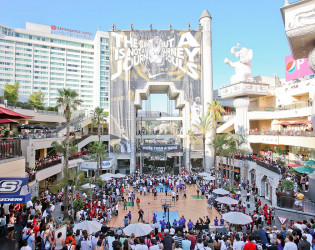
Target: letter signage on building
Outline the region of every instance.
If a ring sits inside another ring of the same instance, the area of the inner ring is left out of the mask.
[[[160,144],[161,145],[155,144],[143,144],[145,145],[141,145],[140,148],[141,152],[149,152],[158,153],[175,152],[180,152],[181,150],[181,149],[180,145],[175,145],[177,144],[172,145]]]
[[[25,203],[31,199],[31,194],[28,190],[27,183],[28,178],[21,178],[7,177],[3,177],[5,178],[0,178],[0,203]]]
[[[165,82],[173,84],[178,90],[183,92],[185,100],[193,106],[193,102],[199,111],[202,103],[201,92],[201,31],[175,30],[138,30],[134,31],[111,31],[109,36],[110,42],[111,82],[110,88],[111,94],[111,127],[110,131],[111,137],[111,151],[125,153],[131,153],[131,147],[130,142],[131,108],[130,103],[134,101],[136,90],[143,89],[149,83],[161,84]]]
[[[286,81],[290,81],[296,79],[309,75],[314,74],[308,65],[308,59],[306,58],[304,58],[296,60],[291,55],[285,57],[285,77]]]

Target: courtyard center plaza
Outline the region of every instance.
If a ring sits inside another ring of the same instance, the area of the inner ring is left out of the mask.
[[[280,10],[291,55],[285,56],[285,77],[254,75],[260,62],[253,45],[243,40],[241,44],[231,38],[230,50],[222,54],[221,64],[234,72],[226,83],[215,91],[213,81],[215,73],[213,65],[213,20],[208,10],[203,10],[196,28],[174,29],[171,23],[167,29],[136,29],[131,23],[130,30],[119,30],[114,22],[108,32],[98,30],[95,35],[89,32],[57,26],[26,22],[25,29],[0,26],[0,249],[41,250],[45,249],[112,250],[174,250],[262,250],[315,250],[315,87],[314,18],[315,0],[302,0],[293,2],[286,0]]]

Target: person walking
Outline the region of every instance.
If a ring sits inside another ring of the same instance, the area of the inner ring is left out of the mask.
[[[141,198],[137,197],[136,202],[138,209],[140,208],[140,199]]]
[[[140,207],[140,210],[138,212],[139,216],[138,221],[139,223],[139,221],[144,222],[143,217],[144,212]]]

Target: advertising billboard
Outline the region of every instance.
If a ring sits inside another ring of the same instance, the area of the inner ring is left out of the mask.
[[[308,59],[306,58],[304,58],[296,60],[291,55],[285,57],[285,77],[286,81],[290,81],[296,79],[309,75],[314,74],[308,65]]]
[[[1,177],[0,180],[0,204],[3,203],[24,203],[28,202],[31,198],[31,194],[28,189],[27,184],[27,182],[28,178],[8,177]]]
[[[111,152],[131,153],[130,136],[130,104],[134,100],[135,90],[144,88],[148,82],[162,83],[167,82],[171,82],[179,90],[183,90],[185,100],[189,101],[193,110],[192,117],[199,117],[201,112],[201,31],[165,30],[139,30],[135,31],[109,31],[111,72],[111,109],[110,115],[111,127],[110,131],[111,137]]]

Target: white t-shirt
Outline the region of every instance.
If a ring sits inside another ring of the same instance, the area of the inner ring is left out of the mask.
[[[146,245],[137,244],[135,247],[135,250],[148,250],[148,246]]]
[[[298,249],[296,244],[293,242],[286,242],[283,250],[297,250]]]
[[[23,248],[22,246],[20,250],[32,250],[32,248],[28,246],[23,246]]]

